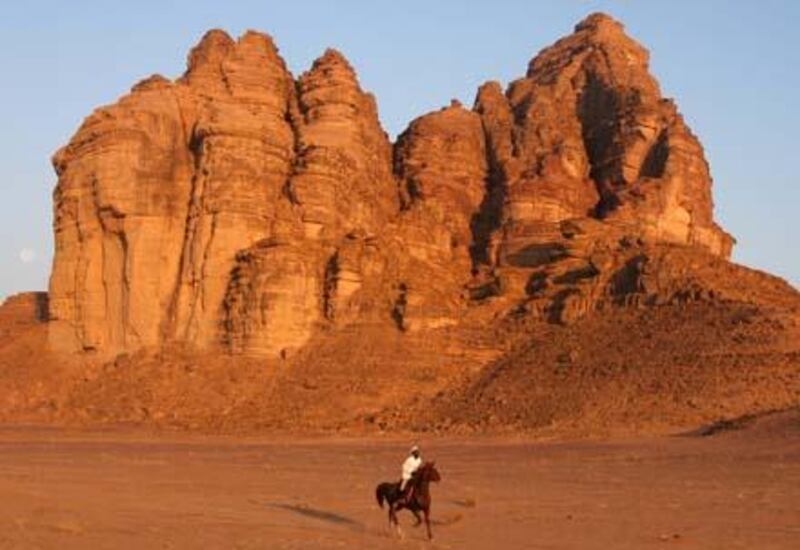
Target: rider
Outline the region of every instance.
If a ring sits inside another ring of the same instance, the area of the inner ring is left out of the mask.
[[[410,502],[413,495],[413,485],[409,487],[408,483],[411,479],[413,475],[422,464],[421,452],[417,445],[413,445],[408,456],[402,464],[402,470],[400,488],[401,493],[407,502]],[[405,491],[408,486],[408,493],[406,496]]]

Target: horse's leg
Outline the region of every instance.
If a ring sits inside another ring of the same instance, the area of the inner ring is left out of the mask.
[[[422,518],[420,516],[419,511],[415,509],[411,509],[411,511],[415,517],[416,521],[416,522],[413,527],[418,527],[421,523],[422,522]]]
[[[399,535],[401,539],[405,539],[405,535],[402,529],[399,524],[396,513],[395,515],[395,526],[397,534]]]
[[[404,538],[404,534],[399,524],[397,516],[397,510],[393,503],[390,507],[390,523],[393,524],[396,532],[400,537],[400,538]]]
[[[429,540],[432,540],[433,538],[430,525],[429,516],[429,507],[425,507],[423,510],[426,525],[428,537]]]

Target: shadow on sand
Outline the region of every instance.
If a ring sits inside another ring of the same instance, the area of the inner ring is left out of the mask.
[[[349,526],[351,529],[362,530],[366,529],[364,524],[348,517],[329,511],[314,508],[301,504],[272,503],[267,506],[292,512],[302,516],[330,523]]]

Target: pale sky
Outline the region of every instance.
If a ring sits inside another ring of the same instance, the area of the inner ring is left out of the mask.
[[[458,99],[471,106],[477,86],[490,78],[505,83],[524,74],[529,58],[556,39],[571,32],[575,23],[593,11],[606,11],[624,23],[629,33],[651,50],[651,67],[667,96],[673,97],[704,146],[712,169],[717,220],[738,239],[734,260],[779,275],[800,287],[800,255],[798,251],[800,191],[797,164],[800,136],[800,46],[796,37],[800,22],[800,2],[696,0],[651,1],[509,0],[301,1],[150,1],[124,2],[30,0],[5,3],[0,11],[0,70],[4,77],[0,92],[0,183],[0,259],[0,298],[22,290],[46,289],[52,257],[52,191],[55,181],[49,158],[76,131],[83,118],[100,105],[112,103],[140,79],[157,72],[174,78],[182,73],[188,51],[208,28],[221,27],[235,36],[250,28],[271,33],[293,73],[300,74],[328,46],[341,50],[356,68],[363,87],[376,94],[382,123],[393,138],[414,118]]]

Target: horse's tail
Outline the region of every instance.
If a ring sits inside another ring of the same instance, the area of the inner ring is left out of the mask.
[[[383,502],[385,498],[384,492],[382,490],[381,484],[376,487],[376,499],[380,507],[383,508]]]

